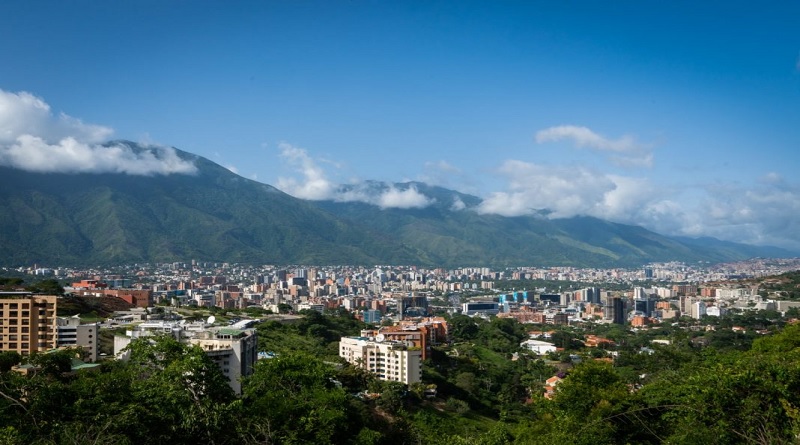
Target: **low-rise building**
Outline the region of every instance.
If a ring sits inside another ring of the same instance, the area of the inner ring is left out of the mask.
[[[552,343],[547,342],[539,340],[529,339],[520,343],[520,347],[531,351],[539,355],[543,355],[557,350],[556,346]]]

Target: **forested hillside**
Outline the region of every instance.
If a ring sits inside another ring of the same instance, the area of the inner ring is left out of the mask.
[[[402,384],[380,382],[364,371],[342,363],[336,355],[339,336],[356,334],[365,326],[344,311],[323,315],[308,311],[298,324],[264,323],[258,326],[260,349],[275,356],[257,363],[255,374],[245,380],[241,398],[232,393],[218,369],[202,351],[165,338],[153,344],[133,342],[131,362],[104,361],[99,371],[68,374],[70,353],[41,354],[28,359],[41,369],[28,377],[8,370],[20,358],[12,353],[0,353],[0,444],[102,443],[249,444],[265,443],[366,444],[430,443],[435,444],[662,444],[796,443],[800,428],[800,324],[785,324],[769,313],[755,313],[736,320],[720,320],[714,331],[700,332],[671,326],[636,334],[618,326],[599,327],[594,331],[614,341],[618,357],[612,360],[607,350],[584,347],[580,328],[560,328],[552,339],[566,350],[541,359],[519,350],[528,330],[546,327],[523,325],[508,319],[480,320],[458,315],[450,319],[453,343],[434,348],[431,358],[424,363],[423,382],[406,389]],[[549,401],[543,396],[544,381],[555,374],[563,379]],[[730,333],[731,322],[756,327],[770,334]],[[670,338],[670,345],[652,344],[655,338]],[[426,397],[425,392],[436,388],[436,397]]]

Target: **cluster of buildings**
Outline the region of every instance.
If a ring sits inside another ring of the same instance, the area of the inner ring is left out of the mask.
[[[773,310],[783,313],[794,307],[800,307],[800,302],[796,301],[771,299],[758,294],[758,288],[731,284],[707,283],[701,286],[694,284],[677,284],[670,286],[637,287],[624,291],[608,291],[594,287],[555,293],[516,292],[497,296],[492,299],[480,299],[463,304],[462,313],[469,315],[492,315],[514,318],[523,323],[534,323],[563,325],[581,322],[613,323],[639,327],[685,316],[697,319],[707,316],[724,316],[728,311]]]
[[[211,305],[229,308],[240,307],[252,304],[276,305],[290,299],[375,295],[385,291],[445,293],[471,291],[490,291],[504,287],[504,282],[520,280],[546,280],[567,282],[631,284],[647,280],[655,284],[680,282],[700,284],[762,277],[800,269],[800,259],[755,259],[747,261],[718,265],[700,264],[690,265],[676,262],[652,264],[636,269],[609,268],[605,269],[565,267],[520,267],[497,270],[485,267],[443,268],[423,268],[412,266],[324,266],[314,267],[300,266],[248,265],[192,261],[160,264],[136,264],[109,269],[79,269],[31,267],[12,269],[16,273],[22,272],[42,276],[54,276],[60,279],[77,279],[67,291],[85,295],[115,295],[143,308],[148,298],[156,302],[165,300],[186,304]]]
[[[93,362],[98,359],[99,338],[99,327],[97,323],[82,323],[78,317],[57,317],[58,296],[33,295],[25,292],[0,292],[0,351],[14,351],[24,357],[39,352],[45,352],[61,347],[80,347],[84,350],[83,359]]]
[[[431,345],[447,341],[447,323],[428,316],[436,310],[475,316],[513,317],[523,323],[562,324],[589,321],[641,326],[686,315],[693,317],[719,316],[732,309],[774,309],[782,312],[800,303],[766,299],[758,295],[755,289],[724,280],[758,277],[800,269],[800,260],[759,260],[723,265],[669,263],[653,264],[637,269],[586,269],[567,267],[522,267],[497,270],[481,266],[450,269],[406,266],[380,266],[371,268],[355,266],[304,267],[256,266],[202,262],[130,265],[104,270],[49,269],[36,266],[15,271],[74,280],[64,290],[75,295],[116,297],[131,307],[146,308],[160,303],[185,307],[232,309],[261,308],[277,312],[308,310],[347,310],[377,328],[340,340],[340,355],[349,362],[370,370],[381,378],[410,384],[419,381],[419,364],[428,357]],[[88,361],[98,360],[98,324],[82,323],[78,317],[56,317],[57,298],[7,293],[0,301],[0,351],[13,350],[25,355],[62,346],[82,346]],[[115,356],[133,339],[164,332],[183,342],[201,346],[220,366],[238,392],[239,378],[249,373],[257,356],[254,330],[222,328],[196,323],[163,320],[142,322],[115,341]],[[553,280],[565,283],[566,289],[525,289],[511,292],[498,290],[517,280]],[[525,345],[528,349],[547,352],[547,346],[532,339]],[[584,283],[584,288],[574,289],[570,282]],[[467,295],[481,295],[472,300]]]
[[[359,337],[343,337],[339,343],[339,356],[353,365],[368,370],[382,380],[399,382],[409,385],[420,381],[422,361],[430,357],[431,346],[448,342],[448,324],[441,316],[399,321],[396,325],[362,331]]]
[[[64,347],[79,348],[82,352],[82,362],[94,363],[98,360],[100,323],[82,323],[78,316],[66,317],[57,316],[59,297],[38,295],[22,292],[0,292],[0,351],[14,351],[25,357],[38,353],[44,353]],[[115,336],[114,352],[117,357],[124,359],[126,355],[125,347],[134,339],[159,334],[171,335],[181,342],[198,346],[219,366],[234,391],[241,392],[241,378],[251,373],[258,355],[255,330],[232,327],[215,327],[203,322],[189,323],[181,321],[157,321],[141,323],[127,331],[125,336]]]

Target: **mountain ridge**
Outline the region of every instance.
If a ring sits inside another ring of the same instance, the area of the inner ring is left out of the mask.
[[[402,209],[355,201],[306,201],[291,196],[270,185],[246,179],[205,158],[175,148],[180,159],[193,161],[195,172],[145,176],[116,173],[35,173],[0,166],[0,259],[8,265],[39,263],[71,265],[108,264],[139,262],[166,262],[191,259],[269,264],[415,264],[433,266],[477,265],[496,266],[531,265],[600,266],[636,266],[655,261],[724,261],[745,259],[764,251],[792,256],[791,252],[775,248],[765,249],[728,242],[695,241],[663,236],[637,226],[628,226],[585,216],[559,220],[539,216],[507,217],[472,212],[481,201],[478,197],[418,182],[391,184],[375,181],[343,187],[380,190],[413,188],[431,200],[425,206]],[[116,141],[136,152],[144,147],[128,141]]]

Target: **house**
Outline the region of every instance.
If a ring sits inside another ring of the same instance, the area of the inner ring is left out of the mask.
[[[584,343],[586,347],[599,347],[603,348],[615,345],[614,341],[606,338],[600,337],[596,335],[588,334],[590,335],[585,335],[584,339]]]
[[[563,378],[557,375],[556,375],[547,379],[545,383],[545,388],[544,397],[549,400],[553,398],[558,384],[562,382]]]

